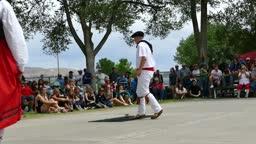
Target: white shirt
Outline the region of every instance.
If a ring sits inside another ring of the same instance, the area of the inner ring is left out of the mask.
[[[240,79],[239,80],[239,84],[243,85],[244,84],[249,84],[250,82],[249,77],[246,76],[247,75],[249,76],[251,74],[248,72],[247,71],[245,75],[245,73],[239,73],[239,75],[241,75]]]
[[[211,72],[211,77],[212,75],[213,80],[221,80],[222,75],[222,71],[218,69],[217,72],[214,68]]]
[[[200,76],[200,69],[195,69],[197,70],[193,70],[192,73],[193,76]]]
[[[11,6],[6,0],[1,0],[0,3],[0,19],[2,22],[6,40],[9,47],[11,51],[13,56],[17,63],[21,72],[25,71],[24,70],[24,66],[28,63],[28,51],[27,47],[23,33],[23,31],[17,19],[12,7]]]
[[[83,85],[83,81],[82,78],[83,80],[83,75],[78,75],[77,77],[76,75],[76,79],[78,86],[82,86]]]
[[[96,74],[96,75],[98,82],[98,84],[103,85],[105,84],[105,78],[109,78],[108,75],[107,75],[103,73],[100,73]]]
[[[153,55],[151,51],[149,45],[144,42],[140,42],[137,46],[136,64],[136,67],[139,68],[142,56],[143,57],[147,58],[146,59],[146,61],[143,67],[144,68],[155,67],[155,61],[153,57]]]

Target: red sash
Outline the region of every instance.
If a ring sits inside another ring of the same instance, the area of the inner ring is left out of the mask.
[[[151,71],[155,71],[154,67],[150,67],[146,68],[142,68],[142,70]]]
[[[5,40],[4,39],[0,39],[0,129],[7,127],[15,123],[20,120],[21,116],[21,84],[19,78],[19,77],[21,73],[18,68],[17,64]]]

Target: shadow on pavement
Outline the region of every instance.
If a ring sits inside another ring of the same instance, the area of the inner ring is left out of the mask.
[[[136,120],[141,120],[147,118],[151,118],[151,115],[146,115],[146,116],[140,119],[136,119],[135,116],[124,116],[111,118],[98,120],[88,121],[89,122],[124,122]]]

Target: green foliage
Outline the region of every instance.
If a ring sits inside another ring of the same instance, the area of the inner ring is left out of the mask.
[[[227,38],[228,36],[228,42],[236,46],[235,48],[238,53],[243,53],[249,51],[255,50],[256,49],[256,45],[255,41],[256,37],[256,18],[255,20],[256,14],[256,1],[254,0],[240,0],[232,1],[230,0],[226,2],[228,6],[214,16],[215,17],[214,21],[217,21],[222,24],[225,25],[226,33]]]
[[[214,63],[227,63],[232,58],[236,51],[235,46],[231,44],[228,42],[228,38],[226,37],[227,33],[226,34],[225,26],[221,25],[209,25],[208,36],[208,50],[209,64]],[[176,61],[181,64],[185,64],[190,65],[194,64],[199,63],[199,57],[196,49],[195,40],[193,35],[190,35],[186,40],[182,40],[180,43],[179,47],[177,48],[177,52],[175,58]]]
[[[119,74],[123,74],[127,72],[130,72],[131,74],[135,73],[134,68],[132,66],[131,62],[128,61],[128,59],[123,59],[125,58],[118,60],[120,61],[116,64],[112,61],[106,58],[104,58],[100,59],[97,63],[96,69],[97,67],[97,69],[101,69],[103,73],[107,74],[108,76],[112,71],[112,69],[114,66]]]
[[[103,73],[107,74],[108,75],[111,73],[112,69],[115,65],[116,64],[112,61],[106,58],[103,58],[98,61],[100,62],[98,62],[96,67],[99,69],[101,69]]]
[[[128,61],[128,59],[120,59],[119,61],[115,66],[117,70],[120,74],[123,74],[127,72],[131,72],[132,74],[133,70],[131,62]]]

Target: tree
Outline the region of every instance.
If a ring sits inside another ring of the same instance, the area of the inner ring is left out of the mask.
[[[103,58],[98,61],[100,62],[98,62],[96,67],[100,69],[101,69],[102,72],[108,75],[112,72],[112,69],[115,65],[116,64],[112,61],[106,58]]]
[[[226,30],[224,25],[214,24],[210,25],[209,24],[209,28],[207,36],[208,38],[208,47],[209,51],[208,52],[209,60],[209,64],[216,63],[228,63],[232,59],[234,54],[237,52],[236,45],[233,44],[235,43],[229,43],[229,38],[228,38],[224,36],[229,35]],[[178,63],[183,64],[192,65],[198,63],[198,54],[197,52],[195,38],[193,34],[186,39],[181,41],[176,54],[175,59]]]
[[[208,5],[214,8],[218,6],[223,0],[162,0],[154,1],[146,0],[143,4],[150,4],[157,8],[153,9],[149,9],[149,14],[151,14],[151,19],[147,21],[148,30],[147,32],[152,34],[155,36],[159,36],[164,39],[170,32],[170,30],[174,30],[182,28],[183,24],[190,20],[191,20],[193,25],[194,35],[196,42],[196,47],[199,59],[198,63],[199,62],[207,64],[208,59],[207,52],[208,54],[207,45],[207,29],[209,16],[208,11]],[[197,12],[201,11],[201,23],[200,21],[201,32],[199,28],[199,25],[197,17]],[[161,24],[161,27],[157,26]]]
[[[255,50],[256,46],[255,40],[256,38],[256,18],[255,20],[256,14],[256,1],[254,0],[238,0],[236,1],[228,1],[227,4],[228,6],[226,7],[214,16],[215,17],[214,21],[218,21],[220,24],[224,24],[226,30],[229,35],[229,39],[230,43],[236,44],[236,48],[239,54],[240,53],[246,52],[248,51]]]
[[[107,40],[112,31],[117,31],[125,34],[129,32],[129,28],[136,20],[140,18],[136,8],[121,1],[117,0],[56,0],[18,0],[11,3],[18,14],[18,15],[25,32],[27,38],[32,38],[35,33],[40,32],[45,36],[43,41],[44,43],[44,48],[49,48],[51,52],[58,50],[66,50],[72,37],[86,58],[86,66],[89,72],[94,74],[95,62],[95,57],[101,49]],[[97,31],[105,34],[97,45],[93,40],[93,34]],[[82,36],[79,35],[78,30],[79,32],[78,26],[80,26],[82,30]]]
[[[119,61],[115,66],[118,72],[122,74],[127,73],[125,72],[129,72],[132,73],[133,71],[132,65],[131,62],[128,61],[128,59],[120,59]]]

